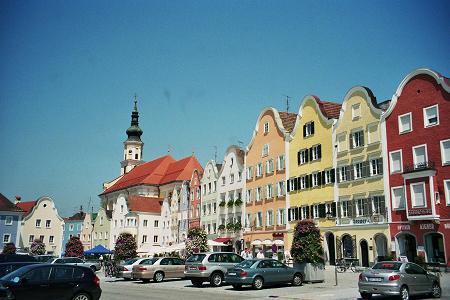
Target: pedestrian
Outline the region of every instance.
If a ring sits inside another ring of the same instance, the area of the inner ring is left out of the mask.
[[[100,267],[103,267],[103,255],[100,255],[99,259]]]
[[[264,259],[265,257],[263,251],[263,250],[264,249],[260,248],[258,253],[256,257],[258,259]]]
[[[247,256],[247,252],[248,248],[246,248],[242,250],[240,254],[244,259],[248,259],[245,257]]]
[[[247,248],[246,257],[246,259],[251,260],[249,259],[253,259],[253,255],[251,250]]]

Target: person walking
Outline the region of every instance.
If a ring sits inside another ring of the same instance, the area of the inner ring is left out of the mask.
[[[260,248],[258,253],[256,257],[258,259],[264,259],[265,257],[263,251],[263,250],[264,249]]]

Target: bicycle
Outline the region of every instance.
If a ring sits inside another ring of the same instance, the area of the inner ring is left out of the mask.
[[[343,258],[336,260],[336,268],[337,272],[342,273],[347,271],[347,269],[349,269],[353,272],[356,272],[356,265],[355,261],[351,260],[350,261]]]
[[[105,263],[104,264],[104,271],[105,277],[116,277],[118,274],[120,270],[120,267],[113,262],[107,262]]]

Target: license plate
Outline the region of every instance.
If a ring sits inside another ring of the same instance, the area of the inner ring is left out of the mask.
[[[229,273],[228,274],[228,275],[233,276],[237,275],[235,274],[237,273],[231,272]]]
[[[189,270],[197,270],[197,267],[189,267]]]
[[[381,282],[382,280],[382,278],[370,278],[369,276],[368,281],[377,282]]]

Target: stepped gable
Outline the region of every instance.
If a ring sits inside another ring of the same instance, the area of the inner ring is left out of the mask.
[[[164,199],[163,198],[149,197],[139,196],[133,195],[128,198],[127,204],[130,211],[136,212],[140,212],[155,213],[159,214],[161,213],[161,209],[162,203]]]
[[[25,212],[24,217],[28,215],[32,210],[35,205],[36,205],[37,201],[29,201],[25,202],[20,202],[15,205],[17,206]]]
[[[165,184],[176,181],[190,180],[192,176],[192,172],[196,169],[200,169],[202,168],[195,156],[190,156],[174,162],[170,164],[167,170],[165,175],[160,182],[160,184]]]
[[[153,160],[135,167],[121,178],[113,185],[100,194],[101,195],[127,188],[134,186],[145,184],[150,185],[156,185],[160,184],[161,180],[165,175],[170,164],[176,161],[170,155],[166,155]]]
[[[292,132],[293,128],[294,128],[297,116],[297,114],[295,113],[283,112],[279,112],[280,120],[281,118],[284,129],[288,132]]]
[[[23,210],[21,208],[14,204],[2,194],[0,192],[0,211],[5,211],[18,212],[22,212]]]

